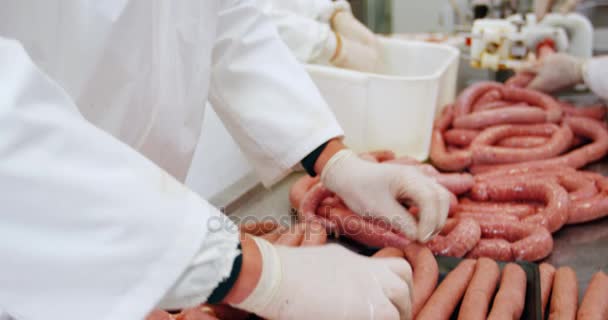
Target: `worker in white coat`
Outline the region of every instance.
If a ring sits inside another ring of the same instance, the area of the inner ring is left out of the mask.
[[[559,12],[565,14],[573,11],[576,7],[582,0],[564,0],[558,5],[555,0],[534,0],[534,12],[536,17],[538,21],[542,20],[546,14],[550,12],[554,9]]]
[[[365,162],[342,145],[340,127],[309,78],[278,37],[276,30],[251,1],[223,0],[86,1],[82,0],[0,0],[0,202],[3,206],[0,224],[0,306],[11,318],[24,320],[51,319],[142,319],[152,308],[183,308],[205,302],[224,302],[269,319],[407,319],[410,312],[411,267],[402,259],[369,259],[332,245],[299,249],[276,246],[256,237],[239,236],[233,224],[218,210],[183,185],[199,135],[205,104],[208,98],[266,185],[273,184],[301,164],[311,175],[320,174],[322,181],[358,213],[386,219],[409,236],[424,242],[438,232],[445,221],[449,204],[447,191],[412,167]],[[420,206],[418,222],[398,203],[400,198],[409,198]]]
[[[559,90],[573,87],[579,84],[584,84],[588,86],[590,90],[603,99],[608,101],[608,61],[608,56],[600,56],[589,59],[583,59],[563,53],[559,53],[551,55],[523,70],[537,74],[536,76],[528,86],[529,88],[551,93],[555,92]]]
[[[377,39],[373,32],[371,31],[354,17],[349,3],[345,0],[257,0],[258,6],[274,23],[282,39],[300,62],[332,65],[343,68],[367,72],[375,71],[380,67],[381,56]]]

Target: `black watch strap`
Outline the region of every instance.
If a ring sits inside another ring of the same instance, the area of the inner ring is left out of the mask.
[[[329,141],[327,141],[318,147],[305,157],[301,162],[301,164],[305,170],[311,177],[315,177],[317,174],[314,169],[314,166],[317,160],[323,151],[326,147]]]

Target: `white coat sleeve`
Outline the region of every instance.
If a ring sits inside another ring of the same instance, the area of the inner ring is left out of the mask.
[[[143,319],[188,268],[194,257],[204,251],[206,260],[197,264],[207,266],[206,278],[199,283],[200,291],[210,293],[230,272],[233,260],[237,253],[238,235],[233,228],[231,235],[212,241],[213,246],[203,250],[207,239],[211,237],[208,222],[222,216],[219,212],[146,158],[85,120],[67,94],[36,67],[18,42],[0,37],[0,174],[0,202],[2,206],[2,221],[0,225],[0,260],[2,264],[0,275],[0,307],[16,319],[85,319],[124,320]]]
[[[344,134],[333,114],[302,66],[290,53],[288,49],[281,41],[273,25],[258,9],[252,1],[232,1],[222,1],[217,35],[212,58],[213,62],[210,92],[210,100],[218,115],[253,165],[262,181],[267,186],[276,182],[285,176],[307,155],[324,142]]]
[[[327,64],[335,53],[336,47],[336,39],[330,27],[329,20],[334,13],[339,10],[350,10],[350,6],[347,1],[313,0],[258,0],[258,4],[262,11],[273,21],[282,39],[290,49],[295,56],[302,62],[309,63]]]
[[[587,62],[583,77],[585,82],[594,93],[606,101],[608,101],[608,56],[602,56],[598,57],[592,58]]]

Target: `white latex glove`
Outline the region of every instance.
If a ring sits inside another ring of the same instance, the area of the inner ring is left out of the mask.
[[[411,299],[412,275],[410,266],[404,259],[392,258],[382,258],[374,259],[361,256],[335,244],[313,247],[293,248],[273,245],[261,238],[254,238],[262,255],[262,275],[255,289],[242,303],[233,306],[251,312],[267,319],[285,319],[296,320],[301,319],[336,320],[340,319],[365,320],[377,319],[388,320],[411,319]]]
[[[330,62],[334,65],[342,68],[365,72],[372,72],[377,69],[379,62],[379,54],[376,48],[341,36],[342,35],[337,34],[337,46],[334,58]]]
[[[528,86],[529,88],[546,92],[554,92],[558,90],[567,88],[583,82],[583,72],[584,60],[562,53],[557,53],[548,56],[542,60],[537,62],[533,65],[522,69],[525,71],[535,73],[536,77]]]
[[[326,164],[321,175],[321,180],[328,189],[339,195],[350,209],[361,215],[383,219],[402,232],[411,239],[416,239],[424,243],[440,231],[446,220],[450,205],[450,196],[448,191],[433,179],[426,176],[418,169],[412,166],[376,163],[363,160],[350,150],[340,150]],[[399,203],[406,200],[413,202],[419,208],[418,221]]]
[[[534,12],[536,17],[539,22],[543,19],[545,15],[551,11],[555,3],[555,0],[534,0]],[[573,11],[574,9],[581,0],[565,0],[558,10],[561,14],[565,14]]]
[[[369,46],[377,46],[377,39],[373,32],[370,30],[355,18],[350,11],[344,10],[340,10],[333,15],[330,22],[333,30],[345,38],[365,44]]]

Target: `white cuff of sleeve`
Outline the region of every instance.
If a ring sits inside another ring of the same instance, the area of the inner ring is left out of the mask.
[[[263,312],[273,301],[279,289],[282,279],[282,267],[280,259],[275,247],[272,244],[265,240],[257,237],[253,237],[260,251],[262,260],[262,272],[257,285],[251,294],[243,301],[237,304],[232,304],[233,307],[255,313]]]
[[[582,69],[582,73],[584,82],[589,88],[594,93],[603,99],[608,101],[608,77],[606,77],[606,71],[608,68],[608,56],[603,56],[587,59],[583,64]]]
[[[240,252],[237,248],[239,243],[239,236],[238,227],[227,217],[218,211],[207,220],[208,233],[199,250],[193,258],[190,264],[173,286],[156,306],[160,308],[170,310],[192,307],[205,302],[216,286],[230,276],[234,261]]]

